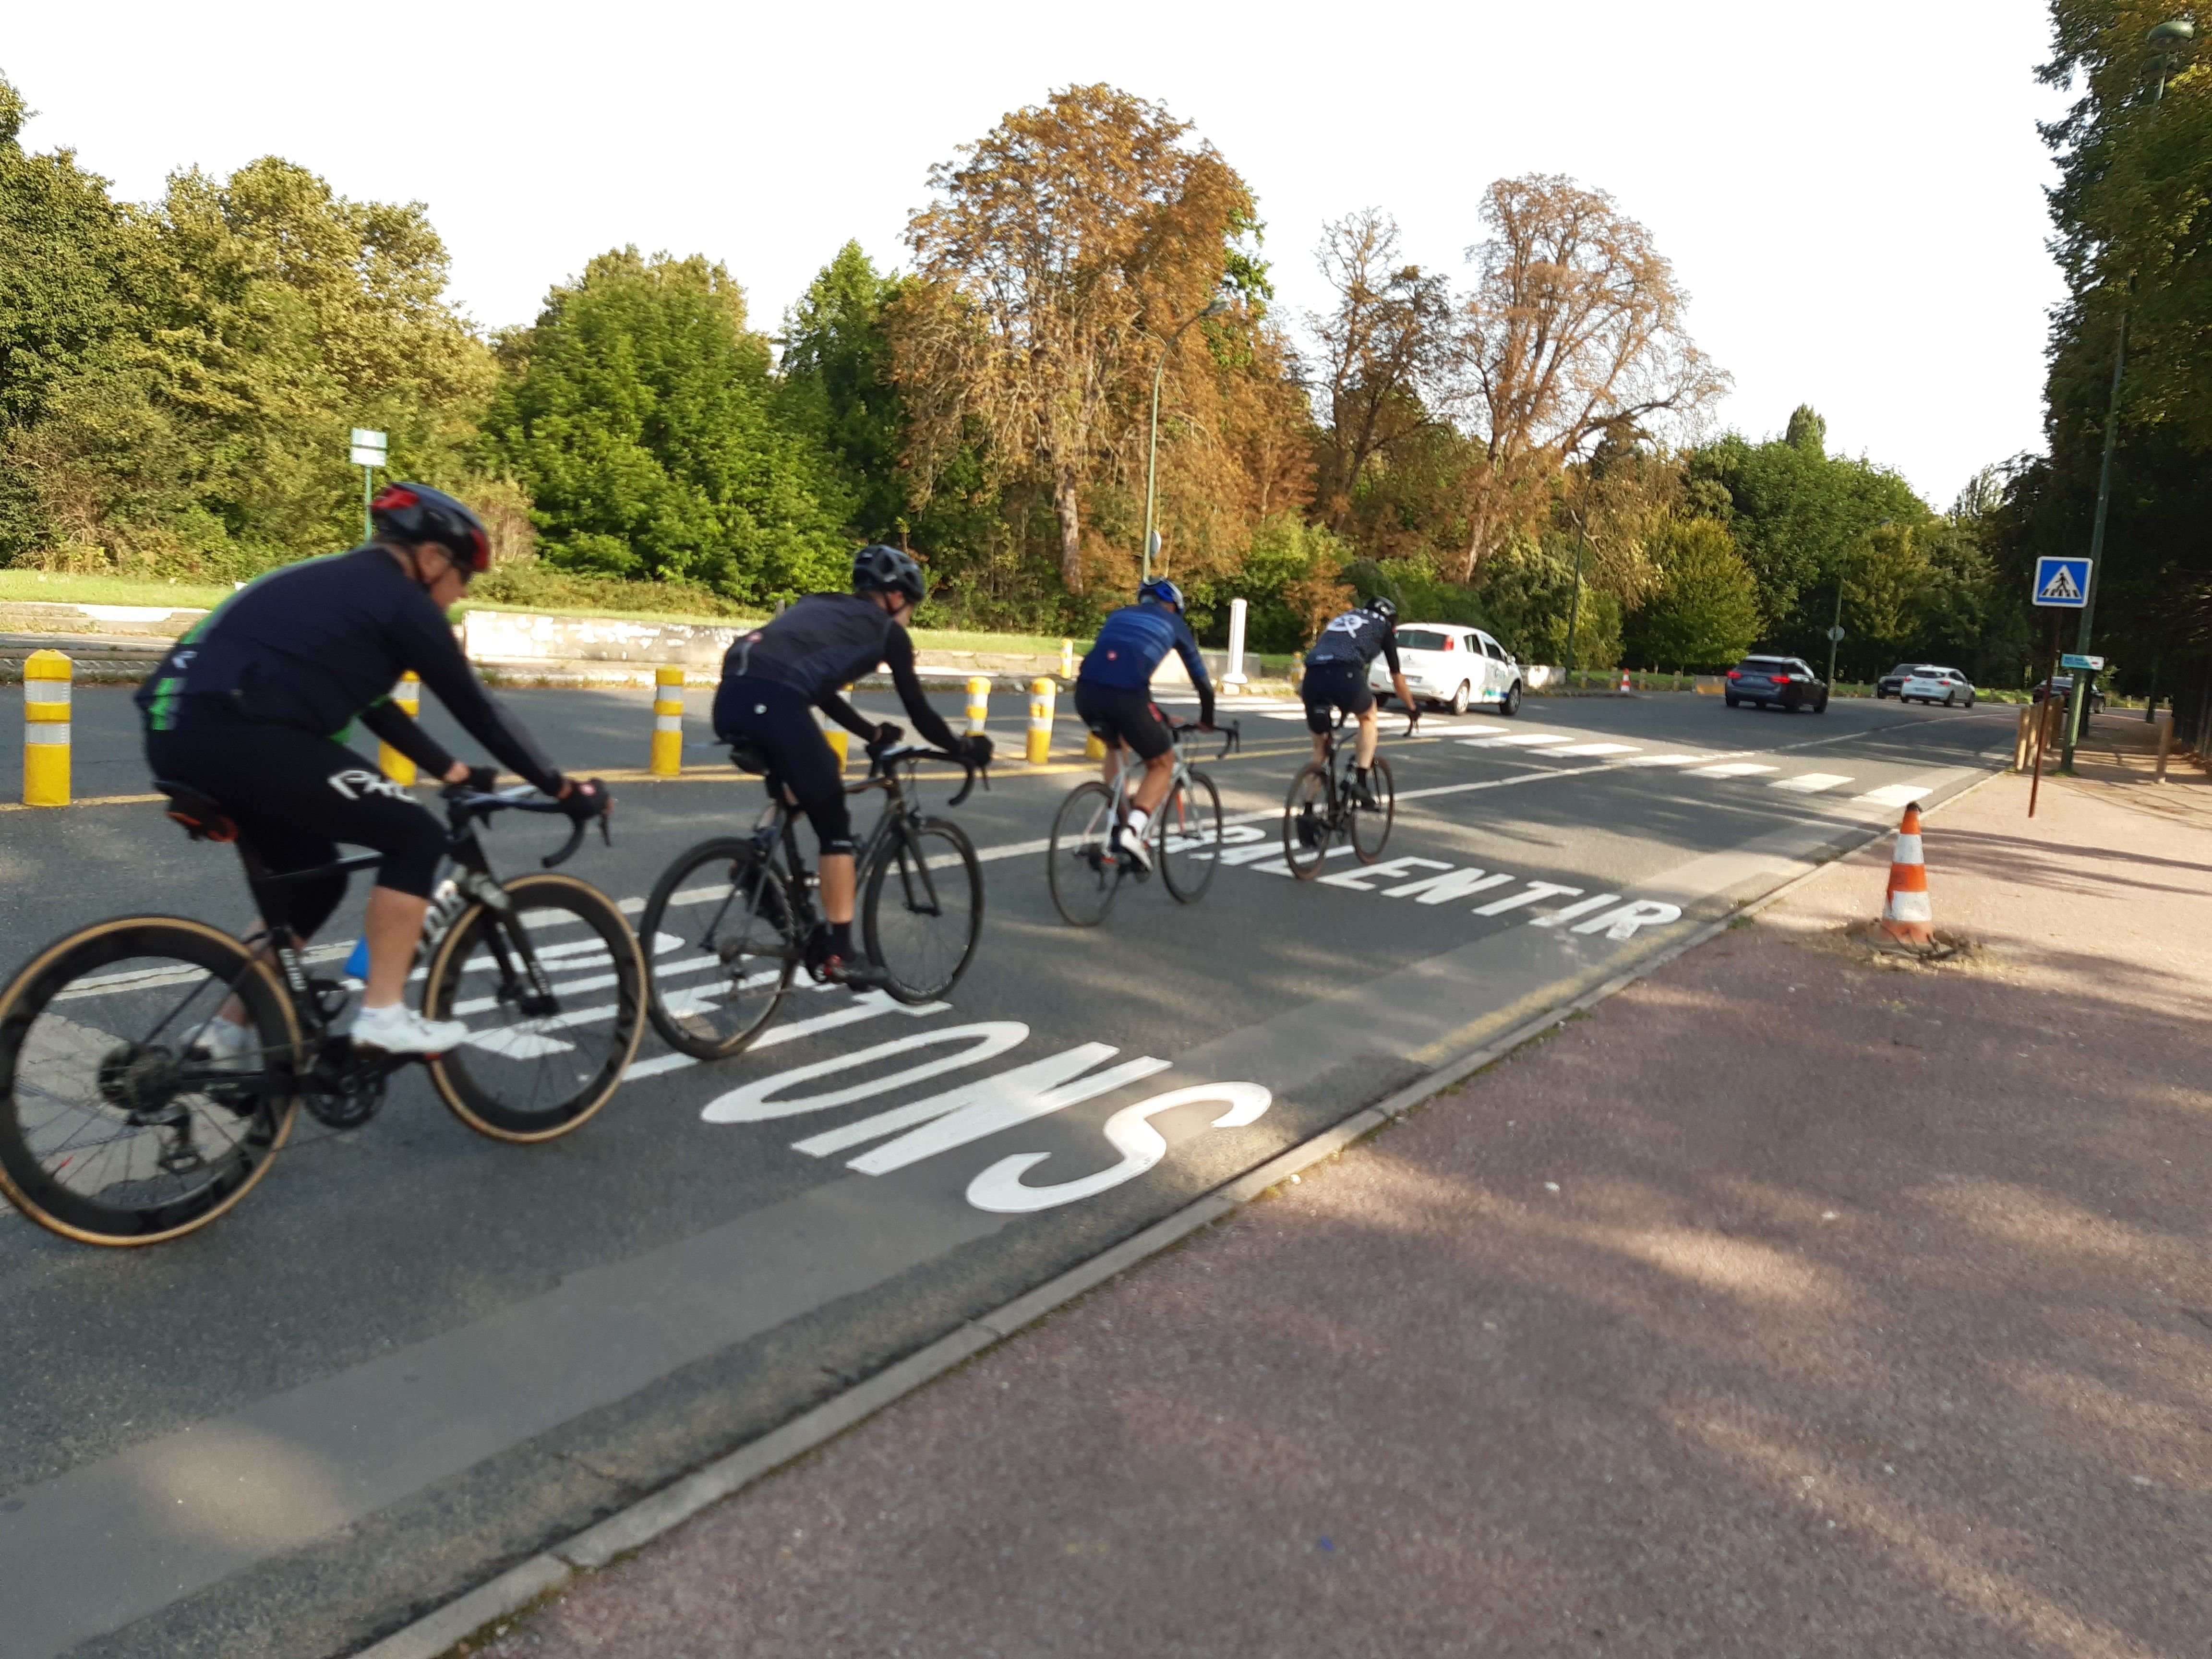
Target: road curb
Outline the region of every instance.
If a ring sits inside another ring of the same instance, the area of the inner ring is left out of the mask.
[[[356,1659],[438,1659],[486,1627],[511,1618],[582,1571],[603,1567],[648,1545],[711,1505],[723,1501],[1046,1316],[1376,1132],[1640,981],[1740,921],[1779,902],[1838,862],[1897,833],[1893,826],[1854,826],[1816,851],[1812,868],[1655,950],[1615,977],[1436,1067],[1423,1078],[1275,1156],[1109,1249],[980,1316],[770,1432],[600,1521],[354,1655]],[[1993,771],[1924,810],[1931,815],[2007,773]]]

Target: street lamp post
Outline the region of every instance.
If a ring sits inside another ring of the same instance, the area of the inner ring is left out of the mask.
[[[2130,312],[2124,306],[2118,325],[2115,353],[2089,549],[2089,574],[2077,631],[2077,653],[2087,655],[2091,643],[2094,600],[2100,579],[2116,447],[2118,412],[2124,374]],[[2159,71],[2153,107],[2162,104],[2164,86],[2175,67],[2180,48],[2194,39],[2194,24],[2185,17],[2164,21],[2148,32],[2146,41],[2156,51]],[[2059,769],[2064,775],[2073,771],[2077,740],[2094,690],[2094,670],[2077,669],[2073,694],[2069,696]]]
[[[1586,524],[1581,514],[1570,507],[1577,528],[1577,540],[1573,568],[1573,583],[1571,596],[1570,624],[1566,641],[1565,670],[1567,685],[1571,686],[1577,666],[1577,637],[1582,568],[1586,534]]]
[[[1182,332],[1200,319],[1224,313],[1230,307],[1227,301],[1217,298],[1199,312],[1185,320],[1163,344],[1155,373],[1152,398],[1146,483],[1144,546],[1140,581],[1150,580],[1152,559],[1158,547],[1155,527],[1155,495],[1159,402],[1165,362]]]

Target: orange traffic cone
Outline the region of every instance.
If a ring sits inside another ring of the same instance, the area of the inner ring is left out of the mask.
[[[1927,884],[1919,807],[1917,803],[1906,806],[1896,840],[1881,930],[1900,943],[1923,948],[1933,946],[1932,913]]]
[[[1620,691],[1623,694],[1627,694],[1632,690],[1630,672],[1625,668],[1621,672]]]

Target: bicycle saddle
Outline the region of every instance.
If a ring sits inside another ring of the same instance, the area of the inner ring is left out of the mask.
[[[171,803],[164,815],[184,828],[193,840],[205,840],[219,843],[235,842],[240,832],[235,823],[213,799],[174,781],[155,780],[155,788],[169,798]]]
[[[739,769],[751,775],[766,776],[770,769],[769,757],[758,746],[748,741],[733,741],[729,745],[731,761]]]

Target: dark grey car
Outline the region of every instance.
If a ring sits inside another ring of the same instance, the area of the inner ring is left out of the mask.
[[[1817,714],[1826,711],[1830,688],[1809,665],[1801,659],[1775,656],[1749,655],[1729,672],[1724,691],[1727,706],[1733,708],[1748,702],[1759,708],[1778,707],[1786,710],[1808,708]]]

